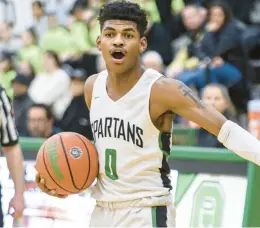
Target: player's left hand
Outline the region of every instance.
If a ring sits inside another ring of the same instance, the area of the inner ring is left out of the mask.
[[[54,190],[47,188],[46,184],[44,183],[46,183],[44,178],[41,177],[40,174],[37,174],[36,177],[36,182],[39,188],[45,193],[51,196],[57,197],[60,198],[65,198],[69,195],[61,195],[59,194]]]
[[[15,195],[11,200],[9,203],[8,213],[12,215],[14,219],[17,219],[22,217],[24,208],[25,207],[24,200],[24,199],[23,195]]]

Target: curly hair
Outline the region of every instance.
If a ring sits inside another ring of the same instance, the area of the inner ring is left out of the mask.
[[[115,1],[117,2],[108,3],[103,5],[100,10],[98,18],[102,30],[105,22],[105,21],[110,20],[125,20],[134,22],[137,24],[137,28],[139,32],[141,37],[144,36],[147,26],[147,16],[145,11],[141,9],[139,5],[131,2],[125,1]]]

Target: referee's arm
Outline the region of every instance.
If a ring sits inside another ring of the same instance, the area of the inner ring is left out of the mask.
[[[14,120],[13,109],[10,101],[6,94],[5,90],[0,87],[0,139],[2,147],[2,151],[4,152],[7,162],[11,177],[14,183],[15,187],[15,196],[13,197],[19,198],[23,198],[24,188],[25,190],[24,179],[23,156],[18,140],[18,135]]]

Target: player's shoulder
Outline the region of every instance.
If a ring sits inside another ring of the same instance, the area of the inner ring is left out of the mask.
[[[177,89],[179,88],[182,83],[182,82],[179,81],[175,79],[169,78],[161,74],[161,77],[157,80],[154,83],[152,87],[152,92],[158,93],[163,92],[165,92],[171,90],[171,92],[173,92]]]
[[[100,73],[96,73],[98,74],[94,74],[90,76],[89,76],[85,82],[85,92],[91,92],[92,94],[93,87],[95,83],[95,82],[98,77]]]
[[[92,85],[92,88],[94,84],[99,74],[99,73],[95,74],[94,74],[88,77],[85,83],[85,87],[91,87]]]
[[[150,94],[150,101],[153,103],[167,106],[170,103],[176,103],[176,104],[181,102],[181,95],[184,91],[186,88],[185,84],[178,80],[170,78],[165,77],[161,77],[157,80],[156,80],[152,86]]]
[[[86,102],[89,108],[90,108],[91,104],[92,95],[93,89],[95,82],[98,77],[99,73],[95,74],[94,74],[88,77],[85,83],[84,89],[85,99]]]

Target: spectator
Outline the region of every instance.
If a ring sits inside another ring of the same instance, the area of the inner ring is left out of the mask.
[[[47,11],[56,10],[57,20],[58,18],[58,24],[62,26],[65,26],[67,22],[69,15],[69,10],[71,9],[73,2],[72,0],[49,0],[47,3],[46,7]]]
[[[199,6],[191,4],[193,5],[188,5],[183,9],[182,14],[182,18],[184,26],[187,31],[186,33],[191,43],[186,46],[180,48],[176,55],[174,59],[167,69],[166,72],[167,77],[175,78],[179,74],[185,70],[192,70],[198,67],[200,59],[196,56],[199,55],[200,57],[200,44],[202,39],[204,35],[204,27],[206,20],[206,10]]]
[[[72,38],[77,48],[81,53],[84,52],[88,51],[91,47],[91,45],[89,39],[89,34],[88,27],[84,20],[85,20],[84,16],[85,10],[84,4],[80,3],[76,3],[73,8],[72,11],[72,13],[75,19],[71,26],[70,31]]]
[[[18,55],[19,60],[22,61],[26,61],[30,63],[32,65],[34,72],[39,73],[43,71],[42,61],[43,53],[41,49],[36,43],[36,35],[33,29],[31,28],[22,33],[22,39],[23,47],[19,50]]]
[[[21,74],[18,74],[13,81],[12,85],[14,92],[14,99],[13,103],[14,109],[14,113],[17,129],[20,135],[26,135],[27,129],[26,123],[27,115],[27,111],[29,108],[33,103],[28,94],[28,89],[33,78],[32,77],[28,77]]]
[[[232,19],[231,14],[230,8],[221,2],[216,2],[211,5],[209,9],[209,20],[207,26],[207,31],[204,36],[200,44],[201,45],[200,50],[196,55],[200,60],[200,66],[194,70],[182,72],[178,77],[178,79],[188,85],[194,85],[200,88],[204,87],[208,81],[215,83],[220,83],[230,87],[240,82],[242,78],[242,75],[238,68],[231,62],[234,61],[234,53],[237,53],[235,49],[239,48],[240,42],[240,32],[235,23]],[[207,59],[209,59],[210,63],[208,66]]]
[[[89,113],[89,111],[85,103],[84,92],[84,87],[87,76],[85,71],[81,69],[75,69],[71,74],[71,89],[73,97],[73,98],[70,104],[65,112],[63,117],[61,121],[61,126],[59,127],[65,131],[77,132],[78,133],[83,135],[89,139],[92,140],[93,138],[91,128]]]
[[[236,117],[236,112],[234,107],[232,103],[226,87],[222,85],[218,84],[208,84],[203,90],[202,95],[202,99],[205,103],[206,104],[211,105],[214,107],[227,118],[233,120],[231,121],[237,122]],[[215,136],[209,133],[205,130],[201,128],[199,129],[198,138],[198,145],[202,147],[219,147],[223,148],[223,145],[219,142]],[[194,123],[193,126],[194,128]]]
[[[206,20],[207,12],[208,11],[204,8],[198,5],[194,4],[189,4],[191,5],[186,5],[181,14],[183,22],[184,25],[187,31],[191,36],[192,37],[196,36],[199,33],[203,31],[204,24]]]
[[[91,10],[87,10],[88,13],[87,20],[85,20],[88,26],[89,32],[89,40],[92,50],[90,51],[94,52],[94,50],[97,50],[96,45],[96,40],[98,36],[99,36],[101,31],[100,32],[100,27],[98,19],[98,15],[97,11]],[[86,16],[85,17],[86,19]]]
[[[36,32],[37,38],[38,44],[40,40],[45,32],[48,28],[48,19],[46,14],[45,11],[44,7],[41,1],[34,1],[32,4],[32,11],[34,20],[33,25],[34,28]]]
[[[71,93],[69,92],[70,84],[70,79],[66,72],[61,69],[61,64],[59,60],[57,55],[52,51],[46,51],[43,58],[43,64],[46,71],[36,76],[29,88],[29,95],[35,103],[42,103],[47,105],[51,107],[55,118],[60,119],[62,118],[64,112],[68,106],[71,100]]]
[[[159,53],[158,53],[154,51],[149,51],[144,53],[142,57],[142,62],[145,68],[151,68],[158,71],[163,74],[164,72],[164,66],[162,58]]]
[[[186,32],[184,25],[183,26],[182,16],[180,13],[174,14],[173,13],[172,6],[172,2],[176,2],[176,0],[175,1],[171,0],[155,0],[156,5],[159,12],[159,13],[161,20],[160,20],[162,24],[169,33],[171,40],[171,41],[178,38]]]
[[[21,46],[21,44],[20,39],[15,37],[12,31],[12,24],[5,22],[0,22],[0,52],[5,52],[13,55],[14,54],[18,51]]]
[[[24,136],[31,137],[48,138],[60,132],[60,129],[56,128],[54,125],[54,118],[50,109],[46,105],[42,104],[34,104],[28,109],[27,114],[27,127],[28,133]]]
[[[48,31],[44,32],[41,39],[40,46],[44,51],[50,50],[56,52],[60,58],[64,60],[70,58],[72,58],[78,51],[77,46],[73,41],[71,34],[67,29],[58,25],[57,16],[56,18],[55,12],[49,12],[48,17]]]
[[[33,68],[31,64],[25,61],[20,62],[17,66],[17,73],[20,74],[25,75],[23,76],[28,77],[32,80],[34,79],[35,75],[34,69]]]
[[[156,4],[154,0],[131,0],[133,1],[140,5],[141,7],[147,11],[151,21],[156,23],[160,23],[161,20],[160,17]]]
[[[152,22],[152,21],[148,13],[148,24],[147,29],[145,33],[145,35],[147,39],[147,47],[146,51],[150,51],[152,50],[158,52],[162,57],[165,65],[169,65],[172,60],[173,56],[172,50],[171,41],[170,37],[166,29],[159,23]]]
[[[14,183],[14,187],[15,191],[13,197],[9,203],[9,208],[8,212],[9,214],[13,213],[12,216],[16,219],[22,218],[24,207],[24,194],[25,186],[24,179],[23,156],[19,143],[18,134],[16,129],[15,122],[13,116],[13,109],[11,103],[6,94],[4,89],[0,85],[0,138],[1,150],[3,151],[6,158],[8,168],[12,179]],[[2,211],[2,200],[0,196],[0,227],[4,227],[4,219]],[[14,208],[14,213],[9,209]],[[0,193],[1,191],[1,184],[0,186]]]
[[[5,88],[6,92],[9,97],[9,98],[13,99],[13,92],[12,85],[12,80],[15,78],[16,74],[14,67],[14,66],[11,55],[7,53],[3,52],[1,53],[0,54],[0,85]]]

